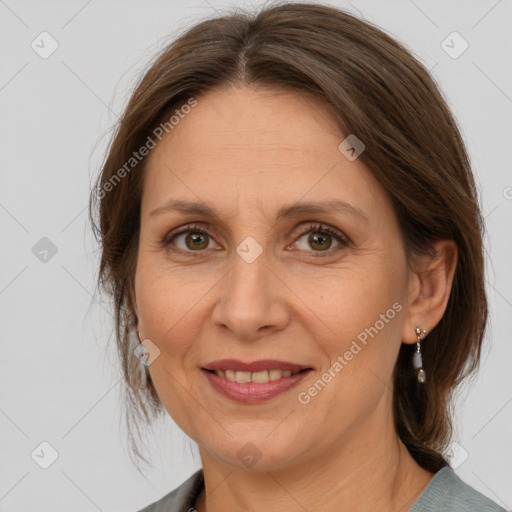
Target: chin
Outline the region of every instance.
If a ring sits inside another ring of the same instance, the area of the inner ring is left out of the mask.
[[[295,442],[290,443],[290,436],[287,436],[287,443],[281,438],[270,439],[267,434],[250,436],[246,435],[242,438],[230,437],[223,447],[203,445],[209,453],[222,462],[239,470],[259,471],[273,471],[284,469],[289,466],[290,462],[294,457],[294,450],[299,444],[303,447],[303,440],[299,439]]]

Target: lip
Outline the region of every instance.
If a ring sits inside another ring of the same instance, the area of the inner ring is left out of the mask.
[[[283,377],[277,380],[264,383],[257,383],[253,382],[247,383],[243,383],[233,382],[229,380],[203,368],[201,371],[215,391],[227,398],[239,403],[248,405],[261,403],[269,400],[287,391],[296,386],[313,371],[311,367],[289,377]]]
[[[289,362],[271,359],[259,360],[247,363],[236,359],[222,359],[209,363],[201,368],[208,370],[227,370],[255,372],[272,369],[290,370],[293,372],[298,372],[305,369],[311,369],[311,366],[297,364]]]

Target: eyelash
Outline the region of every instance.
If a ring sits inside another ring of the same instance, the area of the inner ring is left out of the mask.
[[[328,234],[334,238],[340,243],[333,249],[328,249],[325,251],[311,251],[315,256],[313,257],[323,257],[332,255],[333,252],[336,252],[350,245],[350,240],[340,232],[320,223],[311,223],[295,236],[299,239],[306,234],[312,232],[326,234]],[[181,235],[191,232],[195,232],[204,233],[212,238],[212,234],[208,230],[196,224],[190,224],[179,229],[179,231],[172,231],[164,236],[160,241],[160,245],[165,248],[169,248],[174,239]],[[181,249],[177,249],[173,248],[172,251],[186,254],[195,257],[200,257],[205,252],[204,250],[192,251],[185,251]]]

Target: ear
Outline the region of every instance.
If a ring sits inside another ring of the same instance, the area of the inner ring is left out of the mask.
[[[435,251],[435,256],[419,255],[414,255],[414,268],[410,272],[408,292],[408,306],[402,329],[401,338],[404,343],[416,343],[417,337],[415,331],[416,327],[427,330],[423,337],[428,335],[440,321],[445,312],[451,291],[455,270],[457,265],[458,249],[456,243],[452,240],[438,240],[433,244]]]
[[[136,334],[139,342],[141,342],[144,338],[141,337],[140,328],[140,324],[138,311],[136,298],[135,289],[133,281],[129,282],[129,291],[128,302],[132,310],[136,320],[135,322]]]

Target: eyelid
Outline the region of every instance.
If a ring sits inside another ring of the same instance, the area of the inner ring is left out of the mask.
[[[176,236],[185,233],[189,231],[203,231],[208,234],[213,233],[215,234],[215,231],[210,227],[200,222],[192,222],[182,226],[181,226],[170,231],[165,234],[162,240],[163,243],[168,243]]]

